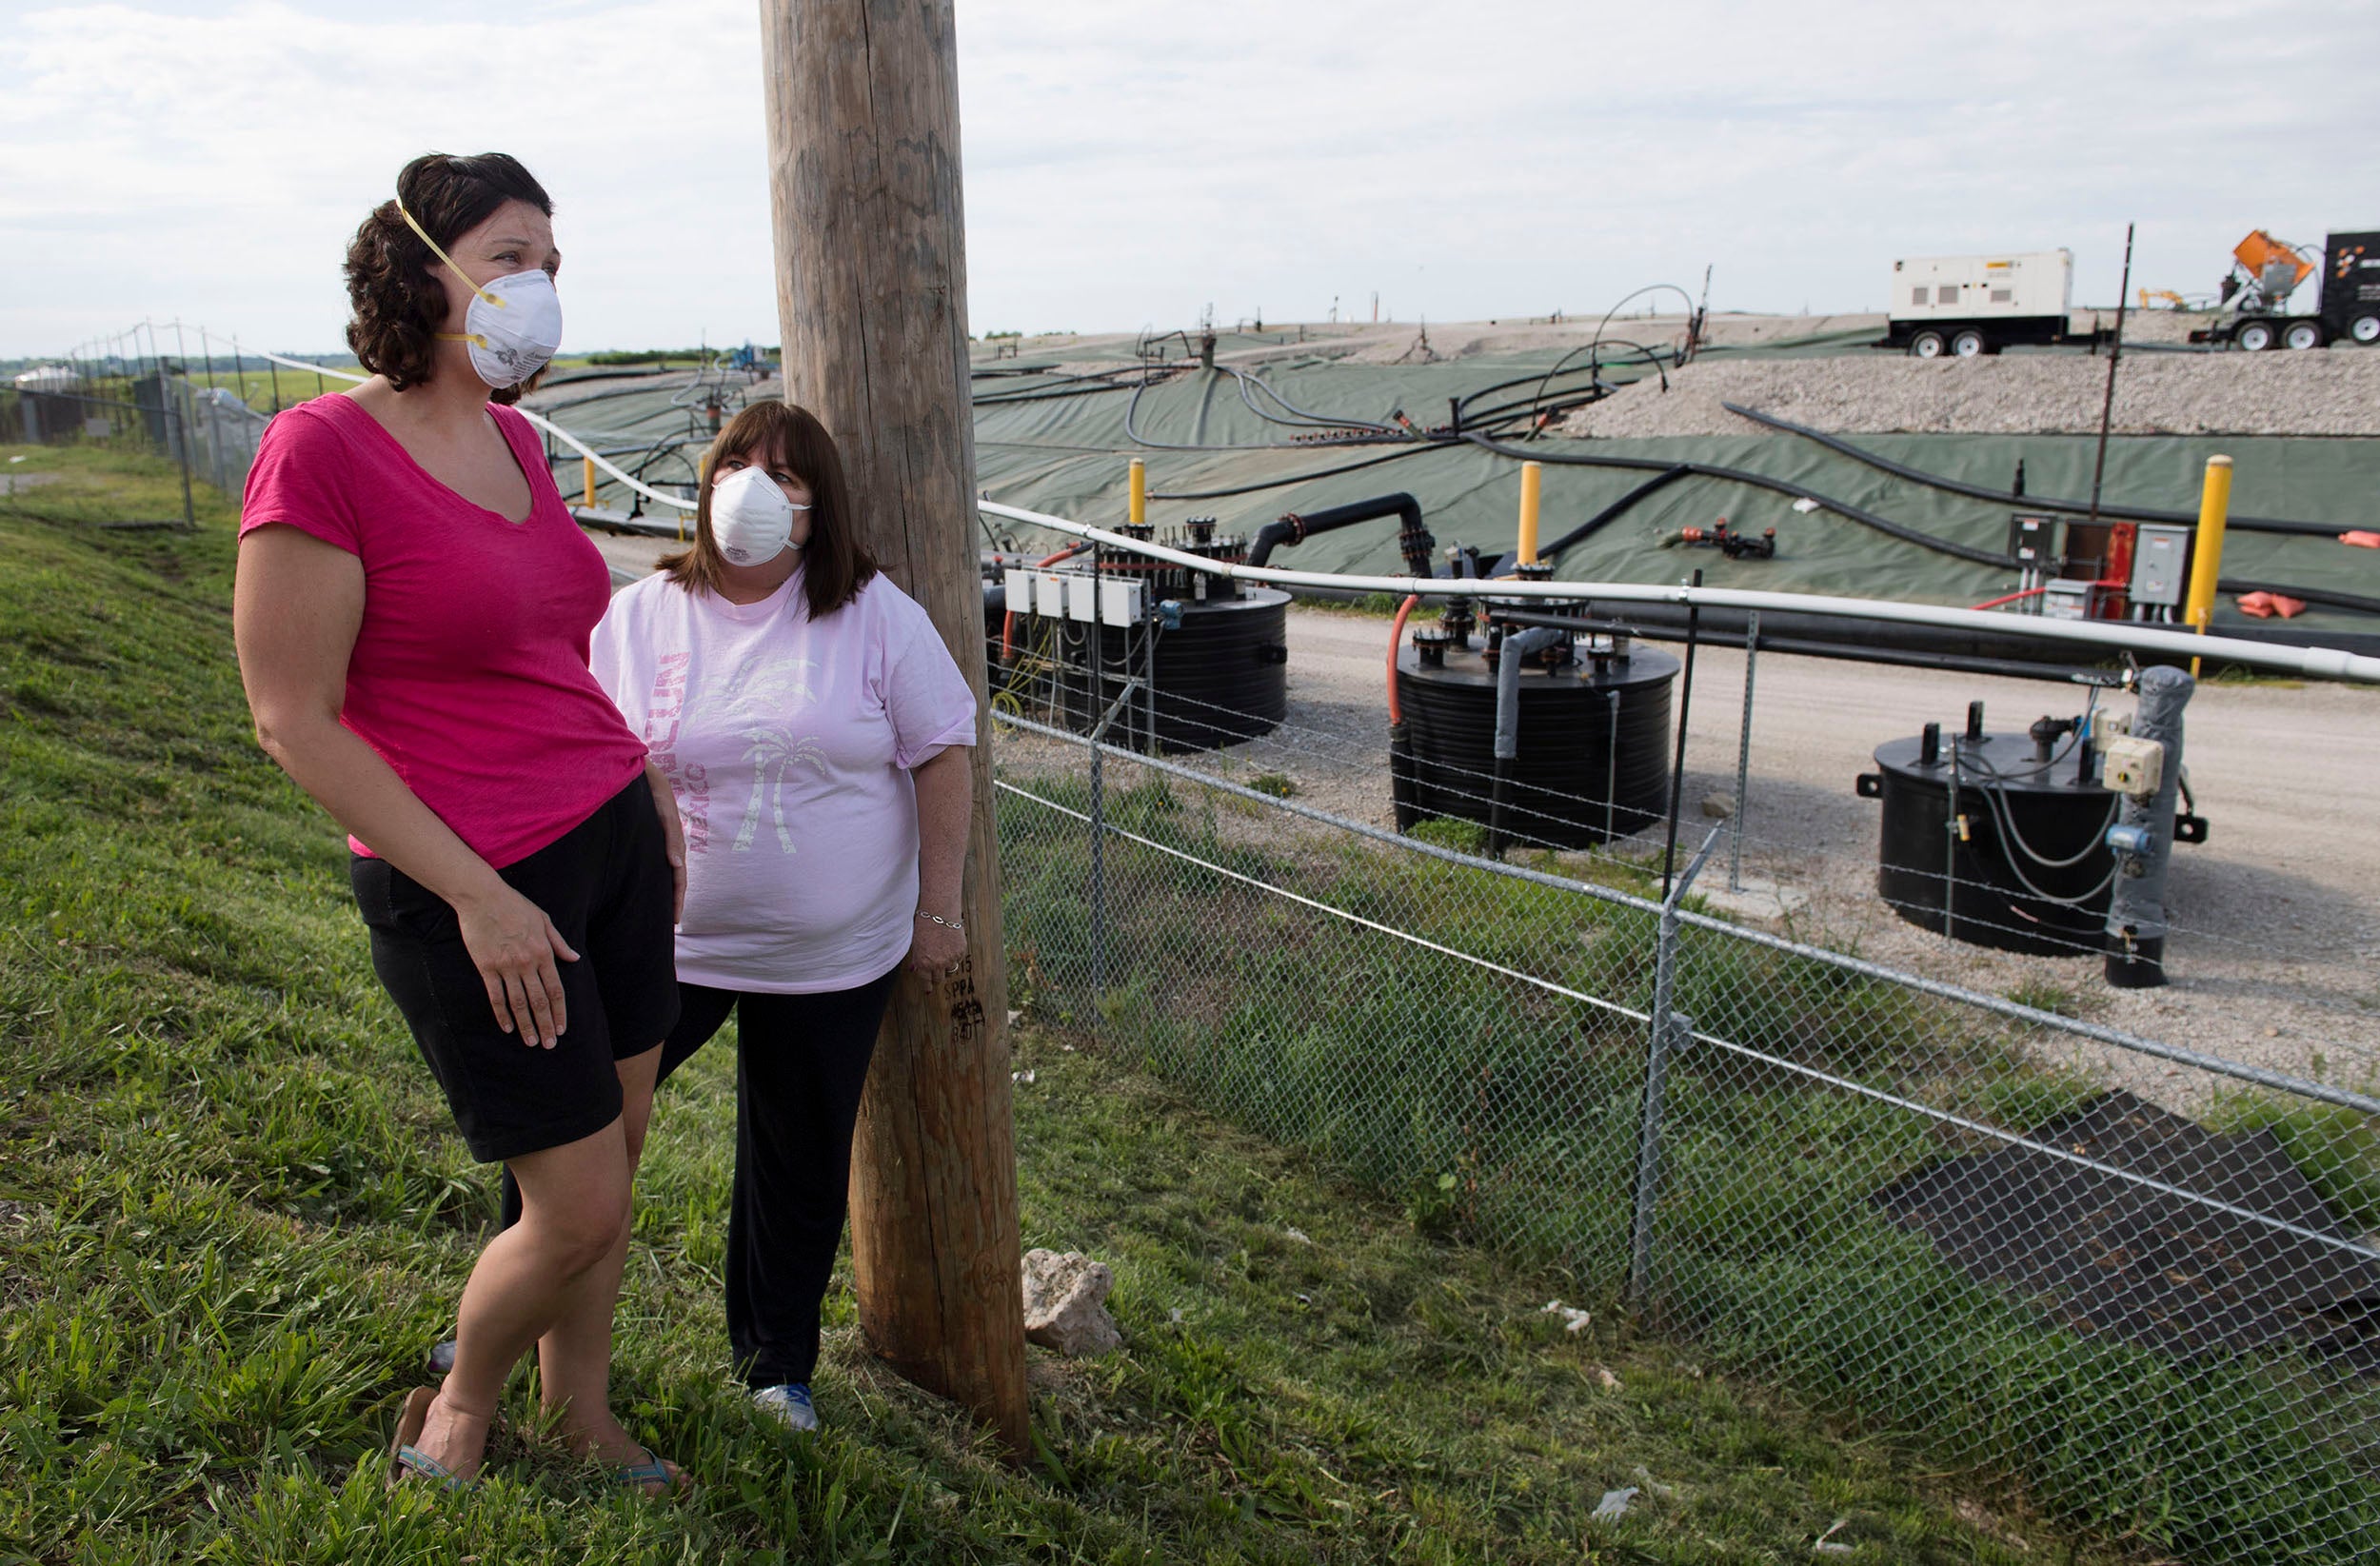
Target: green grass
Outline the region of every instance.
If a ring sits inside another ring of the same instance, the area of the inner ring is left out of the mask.
[[[0,1562],[754,1561],[1802,1561],[1829,1527],[1865,1561],[2117,1560],[2122,1549],[2062,1538],[2033,1518],[2026,1495],[1798,1406],[1762,1377],[1731,1380],[1704,1350],[1637,1336],[1605,1309],[1577,1336],[1538,1308],[1572,1281],[1426,1237],[1479,1227],[1458,1144],[1359,1187],[1330,1160],[1226,1127],[1065,1031],[1021,1035],[1020,1171],[1026,1243],[1089,1250],[1114,1265],[1125,1352],[1089,1363],[1033,1356],[1039,1459],[1016,1468],[865,1355],[843,1287],[831,1296],[822,1439],[802,1443],[764,1424],[727,1383],[719,1296],[733,1087],[727,1051],[708,1050],[665,1093],[644,1175],[615,1384],[629,1423],[703,1481],[684,1504],[635,1503],[522,1435],[499,1442],[488,1485],[463,1503],[381,1491],[375,1457],[425,1346],[441,1335],[492,1200],[368,970],[336,832],[255,750],[229,653],[230,509],[206,493],[196,534],[99,533],[100,521],[166,512],[180,480],[165,464],[81,448],[30,454],[60,479],[0,510]],[[1618,1523],[1587,1519],[1603,1491],[1643,1489]],[[1399,1189],[1426,1172],[1446,1211],[1408,1210]]]

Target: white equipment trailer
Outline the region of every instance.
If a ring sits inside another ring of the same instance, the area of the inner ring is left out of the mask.
[[[1893,263],[1887,336],[1872,346],[1900,349],[1919,358],[1993,354],[2009,345],[2070,345],[2096,347],[2113,334],[2100,327],[2094,312],[2078,330],[2071,307],[2073,259],[2070,250],[1904,259]]]

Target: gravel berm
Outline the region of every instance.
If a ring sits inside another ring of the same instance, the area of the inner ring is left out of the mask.
[[[2027,354],[1928,361],[1880,356],[1696,362],[1671,373],[1666,393],[1656,379],[1644,380],[1574,414],[1562,427],[1568,435],[1603,438],[1770,434],[1723,409],[1722,402],[1735,402],[1790,421],[1838,433],[2094,433],[2098,427],[2108,361],[2085,355]],[[2380,351],[2341,346],[2327,351],[2128,355],[2118,367],[2112,429],[2121,434],[2380,436]]]

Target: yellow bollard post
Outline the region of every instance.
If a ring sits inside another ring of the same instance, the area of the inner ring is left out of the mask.
[[[1129,493],[1128,521],[1132,525],[1145,525],[1146,504],[1146,484],[1144,460],[1133,457],[1129,464]]]
[[[1518,522],[1517,565],[1526,566],[1537,565],[1538,524],[1541,487],[1541,463],[1535,461],[1525,461],[1522,466]]]
[[[2206,465],[2196,539],[2192,563],[2185,619],[2195,631],[2204,635],[2210,627],[2224,545],[2233,462],[2228,455],[2210,456]],[[2194,679],[2199,673],[2200,660],[2193,658],[2191,671]]]
[[[583,459],[583,505],[591,509],[596,505],[597,487],[597,469],[592,457]]]

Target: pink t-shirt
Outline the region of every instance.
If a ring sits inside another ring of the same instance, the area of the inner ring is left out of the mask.
[[[489,406],[533,494],[529,517],[518,525],[462,497],[424,470],[376,419],[350,397],[333,393],[283,411],[265,430],[246,490],[240,532],[286,524],[358,556],[366,573],[366,604],[348,666],[341,722],[376,750],[427,806],[489,864],[502,868],[548,844],[589,817],[641,771],[645,754],[587,668],[588,636],[609,600],[609,568],[564,506],[529,425],[509,407]]]
[[[594,633],[591,666],[673,785],[687,839],[687,893],[677,939],[677,973],[687,982],[759,993],[808,993],[858,987],[892,970],[910,948],[918,896],[919,826],[909,771],[949,745],[975,743],[976,704],[967,684],[922,608],[880,573],[849,604],[822,620],[809,619],[800,569],[778,592],[748,605],[684,589],[657,573],[619,592]]]

